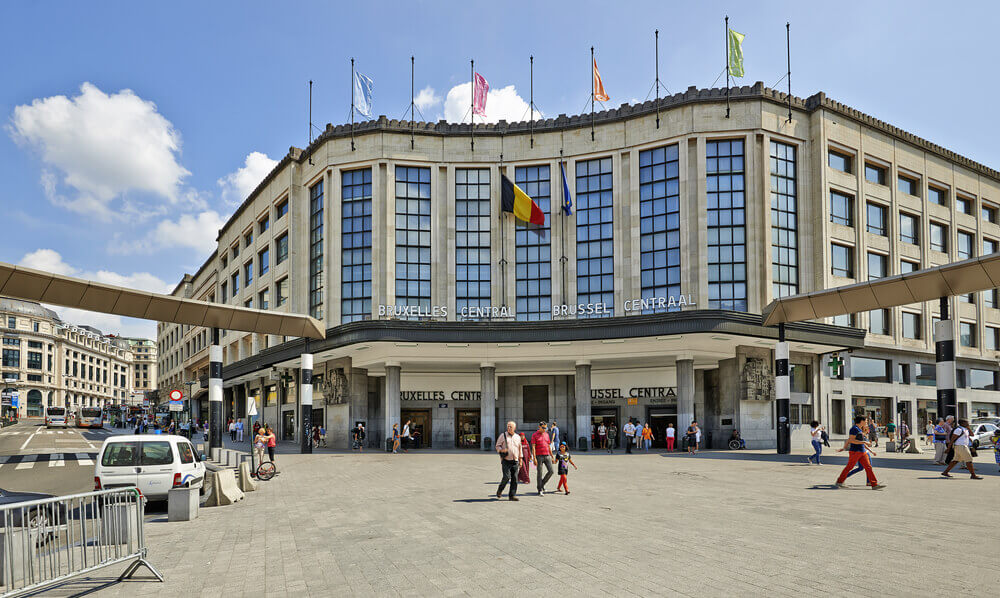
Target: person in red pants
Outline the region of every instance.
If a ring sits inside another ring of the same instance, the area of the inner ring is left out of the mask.
[[[676,433],[673,423],[669,423],[666,432],[666,442],[667,450],[671,452],[674,450],[675,439]]]
[[[859,463],[864,469],[867,476],[867,484],[876,490],[884,488],[884,484],[879,484],[870,463],[866,448],[871,445],[865,438],[865,434],[860,425],[866,419],[864,415],[855,417],[855,425],[850,429],[848,442],[849,446],[849,458],[847,463],[836,481],[836,486],[840,488],[845,487],[845,481],[850,471]]]

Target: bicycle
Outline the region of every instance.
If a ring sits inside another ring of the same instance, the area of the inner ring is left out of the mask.
[[[261,463],[256,470],[256,476],[258,480],[266,481],[272,479],[276,473],[276,467],[272,461],[267,461]]]

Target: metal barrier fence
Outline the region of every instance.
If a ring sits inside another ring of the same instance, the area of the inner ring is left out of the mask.
[[[147,552],[143,530],[145,499],[136,488],[119,488],[18,503],[0,507],[0,597],[18,596],[66,581],[97,569],[118,563],[132,561],[118,579],[130,578],[141,566],[145,566],[162,582],[162,576],[146,559]]]

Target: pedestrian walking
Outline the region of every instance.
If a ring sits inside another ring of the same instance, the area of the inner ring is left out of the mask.
[[[398,423],[393,423],[392,430],[392,453],[396,455],[400,446],[400,438],[398,426]]]
[[[509,485],[509,500],[514,501],[519,500],[516,496],[517,489],[519,464],[521,456],[521,439],[516,433],[516,423],[510,420],[506,425],[506,430],[497,440],[495,444],[495,451],[500,455],[502,478],[496,493],[496,498],[500,500],[505,488]]]
[[[327,447],[326,436],[326,431],[325,427],[322,423],[319,428],[320,436],[320,443],[321,441],[323,447]]]
[[[896,425],[894,421],[890,420],[886,427],[886,431],[887,437],[889,442],[893,442],[895,437]]]
[[[846,441],[849,445],[849,459],[836,482],[837,488],[845,487],[845,482],[850,470],[860,463],[865,470],[867,478],[867,484],[874,489],[883,489],[885,485],[879,484],[870,463],[866,448],[870,446],[862,426],[866,419],[863,415],[855,416],[855,425],[849,430],[850,438]]]
[[[854,468],[848,473],[847,478],[849,478],[855,474],[865,470],[859,460]],[[869,458],[869,463],[873,468],[874,464],[872,458],[878,455],[869,447],[865,445],[865,450],[868,454]],[[836,449],[838,453],[849,449],[850,445],[848,441],[850,439],[845,439],[844,445],[840,449]]]
[[[236,425],[234,420],[230,419],[228,423],[228,429],[232,442],[236,442]]]
[[[953,431],[956,426],[955,418],[954,414],[946,416],[944,425],[945,431],[945,442],[946,450],[942,465],[946,465],[952,462],[954,455],[954,446],[950,441]]]
[[[807,463],[812,464],[814,460],[816,465],[821,465],[822,443],[822,434],[825,429],[818,421],[813,420],[810,424],[811,443],[815,453],[807,458]]]
[[[411,420],[408,419],[404,424],[402,433],[401,438],[401,443],[402,449],[404,453],[408,452],[408,448],[410,444],[411,436]]]
[[[634,439],[636,451],[642,448],[642,433],[644,426],[637,421],[636,424],[636,429]]]
[[[236,422],[236,441],[242,443],[244,440],[244,424],[242,419]]]
[[[636,430],[635,426],[631,419],[624,425],[623,429],[625,436],[626,454],[631,454],[634,437]]]
[[[519,483],[527,484],[530,483],[530,465],[532,461],[530,444],[524,433],[518,433],[521,441],[521,455],[520,464],[518,472],[518,479]]]
[[[666,435],[666,447],[669,452],[673,452],[674,448],[676,435],[676,431],[672,422],[669,423],[665,433]]]
[[[602,420],[597,427],[597,447],[602,449],[606,449],[607,429]]]
[[[993,447],[996,464],[1000,467],[1000,428],[997,428],[991,437],[990,441]]]
[[[358,422],[357,429],[357,442],[359,453],[363,453],[364,442],[366,435],[364,424],[362,422]]]
[[[969,423],[966,419],[960,419],[957,426],[953,429],[949,441],[954,455],[944,471],[940,474],[945,477],[952,477],[949,473],[957,463],[964,463],[970,474],[970,479],[974,479],[978,480],[985,479],[976,474],[973,461],[972,447],[970,442]]]
[[[574,469],[578,469],[572,460],[566,444],[561,442],[557,456],[556,454],[557,464],[557,470],[559,477],[559,483],[556,490],[563,489],[565,494],[569,494],[567,479],[568,473],[568,466],[572,465]]]
[[[318,426],[313,426],[312,434],[312,438],[311,438],[314,449],[319,446],[320,437],[319,428]]]
[[[906,422],[902,421],[898,427],[899,441],[899,445],[898,451],[903,452],[907,448],[909,440],[910,431],[908,426]]]
[[[700,444],[702,437],[702,432],[699,425],[698,426],[696,421],[695,449],[696,454],[700,448]]]
[[[934,447],[935,451],[934,464],[941,465],[945,465],[944,461],[947,449],[948,429],[944,418],[938,418],[937,423],[933,428],[932,434]]]
[[[537,484],[537,488],[539,496],[544,496],[544,487],[553,474],[553,466],[552,457],[546,422],[542,421],[531,439],[531,455],[532,461],[536,467]],[[547,472],[543,478],[542,474],[542,467],[546,468]]]
[[[549,431],[551,443],[554,447],[558,447],[561,443],[560,438],[560,431],[557,424],[557,420],[553,419]]]
[[[934,423],[929,420],[925,428],[925,445],[931,445],[934,443],[935,427]]]
[[[697,453],[698,429],[698,425],[696,420],[693,420],[686,431],[686,438],[688,454],[692,455]]]
[[[647,422],[641,432],[644,452],[648,453],[654,439],[653,431]]]
[[[609,454],[612,454],[616,444],[618,435],[618,429],[615,423],[613,422],[608,426],[607,450]]]

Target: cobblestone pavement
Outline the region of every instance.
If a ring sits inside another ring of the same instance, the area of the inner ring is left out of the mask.
[[[697,456],[577,454],[579,469],[569,475],[571,495],[535,495],[533,479],[518,503],[492,499],[500,473],[497,458],[490,454],[439,452],[297,455],[279,455],[280,475],[234,506],[202,510],[196,522],[146,524],[150,558],[167,582],[131,581],[98,590],[100,596],[460,596],[549,594],[630,596],[817,595],[912,595],[946,587],[949,595],[987,595],[1000,577],[1000,517],[996,508],[1000,478],[991,452],[983,451],[978,459],[985,481],[971,481],[966,474],[944,480],[926,455],[882,455],[874,461],[885,491],[831,489],[845,458],[831,455],[823,466],[806,466],[804,455],[779,456],[763,451],[701,453]],[[97,577],[62,588],[57,593],[75,592],[118,575],[111,567]],[[849,480],[864,485],[863,473]]]

